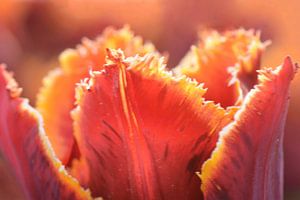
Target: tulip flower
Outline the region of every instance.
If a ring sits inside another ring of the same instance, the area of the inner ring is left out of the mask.
[[[25,198],[30,199],[90,199],[100,197],[106,199],[226,199],[234,200],[247,199],[283,199],[283,131],[289,98],[289,85],[296,71],[296,66],[288,56],[281,65],[275,69],[267,68],[260,69],[260,57],[267,44],[260,41],[259,35],[253,31],[238,30],[221,33],[207,32],[198,46],[191,49],[177,68],[171,71],[166,68],[166,62],[152,44],[144,44],[141,38],[135,36],[126,28],[115,30],[110,28],[104,31],[103,35],[94,41],[86,40],[76,49],[70,49],[63,52],[60,57],[61,68],[57,68],[47,76],[37,99],[37,110],[31,107],[26,100],[20,97],[20,89],[10,74],[6,71],[4,65],[0,69],[0,151],[13,171]]]

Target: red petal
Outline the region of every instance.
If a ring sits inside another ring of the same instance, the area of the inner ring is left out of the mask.
[[[288,57],[282,66],[273,71],[268,69],[260,71],[259,79],[260,84],[248,94],[243,104],[241,110],[235,115],[235,121],[222,130],[219,142],[210,159],[203,166],[201,178],[203,182],[202,187],[205,198],[209,200],[220,199],[240,200],[243,199],[282,199],[283,179],[283,154],[282,150],[283,134],[283,130],[285,122],[289,97],[288,92],[289,86],[295,72],[295,68]]]
[[[24,199],[25,194],[24,193],[17,180],[16,180],[14,175],[10,167],[2,158],[2,156],[0,156],[0,186],[1,184],[0,191],[0,199],[12,199],[10,200]]]
[[[213,100],[217,103],[221,103],[223,107],[239,104],[243,96],[240,86],[241,83],[242,89],[246,92],[254,86],[257,76],[256,71],[260,66],[260,58],[262,50],[264,49],[266,45],[260,41],[260,36],[252,31],[246,31],[241,29],[234,31],[228,31],[222,34],[214,31],[204,34],[198,48],[194,47],[188,53],[177,68],[175,68],[175,73],[184,74],[191,78],[195,78],[198,82],[203,83],[208,90],[204,97],[209,100]]]
[[[83,190],[75,179],[69,176],[54,154],[47,138],[41,125],[41,117],[33,108],[29,106],[27,101],[19,97],[20,91],[12,77],[6,72],[3,66],[0,66],[0,106],[1,110],[0,115],[0,151],[12,169],[27,199],[90,199],[89,192]]]
[[[63,69],[57,69],[48,76],[44,81],[44,86],[38,96],[37,103],[37,108],[41,113],[45,121],[45,129],[50,140],[59,159],[64,163],[62,164],[71,165],[72,160],[71,158],[78,156],[77,147],[73,137],[72,122],[70,115],[70,111],[74,108],[75,96],[75,84],[86,77],[88,78],[89,70],[95,69],[100,70],[105,62],[106,48],[119,48],[124,49],[125,53],[129,55],[134,55],[137,53],[143,54],[149,51],[155,51],[154,47],[150,44],[144,44],[141,38],[133,35],[133,33],[126,27],[119,30],[115,30],[111,28],[106,29],[101,36],[94,41],[84,39],[82,45],[79,45],[77,49],[69,49],[62,53],[60,57],[60,62]]]
[[[185,78],[174,79],[171,74],[164,71],[161,60],[153,56],[129,58],[124,60],[121,52],[109,51],[109,56],[112,64],[105,67],[104,71],[92,73],[92,77],[88,82],[84,82],[77,89],[78,108],[74,111],[75,129],[75,135],[84,160],[88,163],[89,173],[85,183],[91,188],[93,195],[102,196],[108,199],[201,199],[200,182],[195,173],[199,170],[202,163],[209,157],[218,137],[218,131],[232,120],[232,114],[215,105],[211,102],[204,102],[201,97],[206,92],[201,87]]]

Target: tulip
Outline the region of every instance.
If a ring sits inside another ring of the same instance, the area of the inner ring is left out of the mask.
[[[171,71],[166,68],[166,61],[151,43],[144,44],[141,38],[133,35],[126,26],[122,30],[106,29],[102,36],[93,41],[86,39],[77,48],[64,51],[60,57],[61,68],[57,68],[47,76],[37,99],[37,109],[32,108],[25,99],[20,97],[21,90],[3,65],[0,69],[0,151],[11,168],[26,199],[90,199],[100,197],[106,199],[227,199],[235,200],[246,199],[283,199],[283,131],[289,98],[289,85],[296,71],[296,66],[288,56],[281,65],[275,69],[265,68],[260,70],[260,57],[267,44],[260,41],[259,34],[252,31],[238,30],[221,33],[210,31],[205,34],[198,46],[192,47],[180,64]]]

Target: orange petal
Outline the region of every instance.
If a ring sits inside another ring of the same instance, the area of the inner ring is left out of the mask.
[[[74,108],[75,96],[75,84],[86,77],[88,76],[89,70],[100,70],[105,62],[106,48],[119,48],[123,49],[127,55],[143,54],[149,51],[155,51],[154,47],[150,44],[143,44],[142,39],[133,35],[133,33],[126,27],[119,30],[115,30],[111,28],[106,29],[102,35],[102,36],[93,41],[84,38],[82,45],[79,45],[77,49],[69,49],[62,53],[60,57],[61,69],[57,69],[49,74],[44,81],[44,86],[39,93],[37,101],[37,107],[44,118],[45,122],[45,129],[57,155],[62,160],[63,164],[70,165],[73,157],[78,157],[77,146],[72,135],[72,120],[70,116],[70,111]]]
[[[81,45],[78,45],[77,49],[69,49],[63,52],[60,56],[60,60],[61,66],[66,73],[78,73],[82,72],[86,74],[90,70],[97,70],[102,69],[102,65],[105,63],[106,52],[106,48],[119,49],[119,48],[123,50],[126,56],[131,56],[137,54],[143,55],[148,52],[155,52],[155,47],[150,43],[143,44],[142,38],[138,36],[134,36],[134,35],[126,25],[123,29],[117,30],[109,27],[105,29],[101,36],[97,38],[93,41],[86,38],[83,39]]]
[[[0,66],[0,106],[1,110],[0,115],[0,151],[12,170],[21,187],[26,199],[90,199],[90,193],[79,186],[78,182],[67,174],[60,162],[55,156],[47,138],[41,125],[42,124],[40,115],[31,107],[25,99],[19,98],[20,90],[10,74],[5,71],[4,66]]]
[[[259,33],[254,33],[252,30],[248,31],[241,29],[233,31],[228,31],[222,34],[215,31],[203,34],[202,41],[199,45],[199,47],[193,47],[188,53],[182,61],[179,66],[174,69],[177,74],[183,74],[195,79],[199,82],[204,83],[204,85],[208,90],[205,96],[206,99],[215,101],[225,107],[239,104],[243,96],[241,89],[245,92],[253,87],[256,82],[256,70],[259,68],[261,52],[265,49],[266,43],[261,43]]]
[[[75,122],[75,135],[83,158],[88,163],[89,173],[86,183],[91,189],[93,195],[102,196],[108,199],[197,199],[201,198],[200,181],[194,173],[199,170],[202,163],[209,157],[218,137],[218,132],[233,119],[230,111],[226,111],[210,102],[206,102],[201,98],[205,91],[201,86],[183,77],[177,79],[164,70],[163,61],[152,55],[124,59],[122,52],[109,50],[110,64],[105,67],[103,71],[92,73],[91,79],[82,83],[76,90],[78,107],[72,112]]]
[[[260,71],[259,80],[259,85],[249,92],[240,110],[235,116],[235,121],[222,130],[219,142],[210,159],[203,165],[201,178],[203,182],[202,188],[206,200],[221,199],[229,199],[233,200],[248,199],[282,199],[283,179],[283,154],[282,150],[283,132],[286,116],[289,96],[288,92],[289,86],[295,72],[295,67],[291,62],[290,58],[286,58],[283,64],[275,70],[265,69]]]
[[[80,76],[66,74],[60,69],[56,69],[51,72],[44,80],[44,87],[39,94],[37,103],[37,107],[42,114],[45,122],[45,129],[52,145],[58,157],[64,164],[68,164],[69,159],[71,156],[74,145],[76,145],[72,135],[72,120],[69,113],[74,107],[72,100],[74,99],[74,90],[76,81],[80,79]]]

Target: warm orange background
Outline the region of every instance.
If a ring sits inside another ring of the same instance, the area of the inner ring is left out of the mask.
[[[42,77],[46,75],[47,71],[57,66],[57,55],[65,48],[75,46],[83,36],[94,37],[102,31],[105,26],[112,25],[120,28],[125,24],[129,24],[134,32],[153,42],[159,50],[169,52],[170,56],[169,67],[174,67],[180,59],[188,50],[191,44],[195,43],[197,38],[197,31],[206,28],[214,28],[220,30],[243,27],[261,30],[263,40],[271,39],[273,43],[267,50],[263,58],[263,66],[272,67],[278,66],[286,55],[291,55],[296,62],[300,60],[300,16],[300,0],[294,0],[209,0],[70,0],[46,0],[40,1],[28,0],[0,0],[0,61],[8,64],[10,70],[14,71],[18,81],[24,89],[24,95],[30,98],[33,104],[35,96],[41,84]],[[300,123],[298,119],[300,112],[300,74],[292,84],[290,109],[287,122],[285,140],[285,183],[286,199],[300,199]]]

